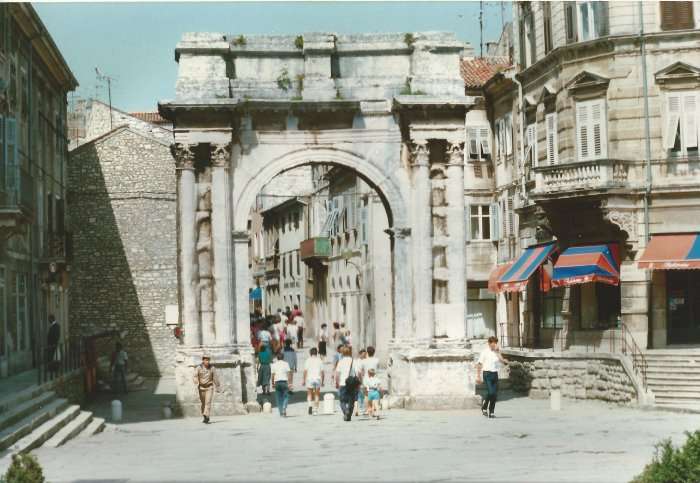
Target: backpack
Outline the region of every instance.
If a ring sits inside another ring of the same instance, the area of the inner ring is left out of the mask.
[[[354,358],[353,357],[351,364],[348,376],[345,381],[345,388],[354,391],[360,386],[361,382],[359,378],[353,374],[352,370],[354,362]]]

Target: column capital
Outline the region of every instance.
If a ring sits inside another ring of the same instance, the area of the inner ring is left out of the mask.
[[[190,144],[184,143],[175,143],[171,145],[171,152],[176,162],[176,167],[179,169],[194,169],[194,159],[195,157],[193,147],[195,146]]]
[[[231,143],[224,144],[211,144],[211,163],[213,167],[229,167],[231,158]]]
[[[429,166],[429,151],[428,144],[427,140],[417,140],[412,142],[410,146],[411,158],[411,164],[414,166]]]
[[[449,165],[464,166],[464,143],[460,142],[448,142],[447,150],[449,158]]]

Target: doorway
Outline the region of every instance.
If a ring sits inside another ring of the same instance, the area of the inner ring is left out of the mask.
[[[668,270],[667,275],[667,339],[670,344],[700,344],[700,271],[694,270]]]

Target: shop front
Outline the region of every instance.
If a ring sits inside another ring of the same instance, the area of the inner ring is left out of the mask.
[[[638,263],[639,267],[652,271],[653,311],[651,345],[655,348],[674,345],[700,345],[700,233],[688,234],[661,234],[653,236]]]

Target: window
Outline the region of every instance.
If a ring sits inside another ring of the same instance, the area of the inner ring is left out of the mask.
[[[661,30],[671,30],[694,29],[693,2],[689,1],[660,1],[660,10]]]
[[[368,214],[369,206],[363,206],[360,211],[361,215],[361,242],[364,246],[368,244]]]
[[[605,99],[595,99],[597,100],[585,101],[576,103],[577,143],[578,157],[579,161],[585,161],[605,158],[607,155],[607,143]]]
[[[293,216],[294,218],[294,222],[293,220],[295,230],[298,230],[300,225],[300,214],[299,212],[295,212]]]
[[[563,327],[562,310],[563,293],[564,289],[563,287],[555,287],[547,292],[542,292],[542,328],[558,329]]]
[[[586,329],[605,329],[617,326],[617,322],[621,312],[621,294],[620,285],[616,286],[600,283],[586,283],[578,286],[580,291],[580,305],[579,303],[581,328]]]
[[[545,115],[547,152],[547,161],[549,165],[558,164],[558,132],[557,115],[555,111],[554,113],[550,113]]]
[[[551,6],[550,2],[542,2],[543,23],[544,35],[544,53],[547,54],[553,49],[552,36]]]
[[[470,208],[469,215],[470,239],[475,240],[491,240],[491,226],[490,205],[480,205],[471,205]]]
[[[286,257],[282,256],[282,276],[283,278],[286,277]]]
[[[577,3],[577,17],[578,39],[580,41],[590,40],[608,35],[608,6],[607,2],[601,1],[585,1]]]
[[[300,256],[299,251],[296,251],[296,268],[297,276],[300,276],[301,274],[300,260]]]
[[[523,68],[524,68],[534,64],[536,59],[534,29],[534,15],[529,2],[520,2],[519,35],[520,63]]]
[[[566,34],[566,40],[567,44],[572,43],[577,41],[576,22],[577,24],[576,15],[576,3],[568,0],[565,4],[565,12]]]
[[[673,154],[679,156],[697,156],[698,152],[698,117],[700,112],[698,98],[698,93],[693,91],[686,91],[684,92],[676,92],[667,94],[666,107],[666,132],[665,147]]]
[[[526,131],[526,140],[525,163],[533,167],[536,167],[538,162],[537,137],[537,124],[536,122],[527,126]]]
[[[488,127],[472,127],[467,128],[467,132],[469,152],[469,160],[486,160],[490,159],[490,153],[491,155],[489,140],[490,135]]]
[[[507,113],[501,118],[496,121],[496,136],[497,156],[498,162],[507,159],[507,156],[512,155],[512,117],[511,113]]]

